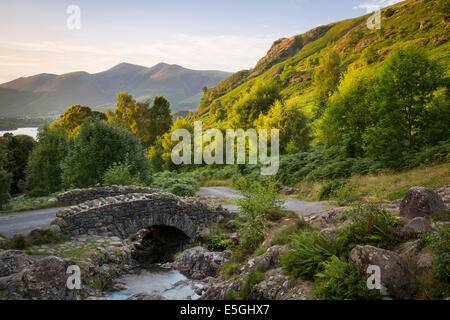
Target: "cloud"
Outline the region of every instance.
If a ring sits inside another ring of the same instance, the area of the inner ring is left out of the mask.
[[[83,44],[75,42],[56,41],[14,42],[0,41],[0,73],[14,75],[14,77],[27,76],[42,72],[59,74],[82,70],[93,73],[105,70],[120,62],[126,62],[149,66],[162,62],[181,65],[187,68],[203,70],[212,69],[235,72],[239,70],[252,68],[258,59],[262,58],[266,53],[274,39],[273,35],[268,35],[261,37],[249,37],[232,35],[203,36],[188,34],[175,34],[167,38],[141,41],[137,43],[130,40],[92,44]]]
[[[365,9],[368,13],[385,7],[393,5],[400,2],[405,1],[403,0],[372,0],[370,1],[366,1],[353,8],[356,9]]]

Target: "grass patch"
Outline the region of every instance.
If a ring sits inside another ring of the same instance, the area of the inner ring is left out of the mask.
[[[246,299],[250,293],[253,286],[260,282],[264,280],[264,273],[259,271],[252,271],[244,280],[241,285],[241,287],[240,294],[241,298]]]
[[[23,194],[12,198],[7,205],[4,210],[0,210],[0,214],[4,214],[14,212],[18,212],[32,210],[47,208],[56,207],[60,207],[63,205],[59,202],[49,203],[48,202],[51,198],[55,198],[59,192],[48,196],[36,197],[29,197]],[[38,201],[41,203],[38,205],[32,205]]]
[[[297,234],[302,230],[308,229],[310,227],[308,222],[307,222],[303,219],[301,219],[301,220],[294,224],[289,225],[276,232],[273,236],[270,242],[270,246],[279,245],[285,245],[291,242],[292,241],[292,237]]]

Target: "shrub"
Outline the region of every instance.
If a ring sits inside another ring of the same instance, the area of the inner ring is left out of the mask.
[[[221,251],[225,249],[226,249],[221,242],[228,239],[223,235],[210,233],[205,236],[204,237],[204,241],[206,244],[209,251]]]
[[[253,286],[265,279],[264,278],[264,273],[255,270],[250,273],[249,274],[244,280],[241,285],[241,287],[240,294],[241,298],[246,299],[250,293]]]
[[[226,293],[225,298],[227,300],[235,300],[239,297],[239,293],[233,290],[231,290]]]
[[[31,242],[28,238],[23,235],[19,235],[14,237],[5,244],[3,245],[3,249],[12,249],[23,250],[31,246],[32,243]]]
[[[339,256],[342,252],[343,248],[343,244],[339,239],[335,239],[326,234],[322,234],[317,231],[304,231],[298,235],[294,235],[292,238],[293,242],[292,247],[281,255],[282,271],[295,277],[300,277],[312,280],[315,274],[323,269],[322,263],[329,259],[333,255]]]
[[[351,217],[352,221],[343,230],[343,235],[345,238],[349,248],[359,244],[360,245],[369,245],[389,249],[399,241],[398,237],[395,235],[394,230],[403,223],[383,208],[382,208],[380,203],[374,202],[370,202],[366,204],[359,204],[354,208],[344,213]]]
[[[37,245],[50,244],[59,243],[69,239],[67,236],[64,236],[57,232],[50,230],[46,229],[42,229],[37,237],[32,239],[31,241],[33,245]]]
[[[436,255],[433,261],[433,265],[435,274],[437,278],[448,283],[450,280],[450,226],[442,226],[436,224],[437,233],[425,233],[420,236],[425,239],[428,245]]]
[[[131,185],[140,185],[139,177],[137,175],[133,176],[131,173],[131,166],[127,160],[123,163],[114,163],[105,173],[103,179],[104,185],[108,186],[115,185],[124,185],[122,186]]]
[[[319,200],[327,200],[334,195],[336,191],[344,186],[345,186],[346,182],[341,180],[333,180],[323,185],[319,193]]]
[[[154,174],[151,186],[165,191],[170,192],[179,196],[194,196],[198,188],[197,183],[195,179],[186,174],[178,174],[175,172],[170,172],[167,171]]]
[[[358,268],[354,265],[333,255],[330,259],[322,263],[323,272],[316,274],[314,283],[315,285],[314,294],[323,299],[335,300],[354,299],[362,299],[366,300],[371,299],[380,299],[381,295],[379,290],[371,290],[367,288],[366,281]]]
[[[228,262],[222,266],[220,270],[223,275],[224,275],[226,279],[228,279],[235,275],[239,275],[241,271],[241,264],[234,262]]]
[[[270,243],[270,246],[279,245],[283,245],[287,244],[291,242],[293,236],[297,234],[300,230],[303,230],[309,228],[309,224],[303,219],[298,222],[298,223],[286,226],[286,227],[275,233]]]

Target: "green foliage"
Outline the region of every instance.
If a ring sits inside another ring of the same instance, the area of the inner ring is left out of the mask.
[[[144,146],[149,147],[155,144],[158,138],[167,132],[168,132],[172,124],[172,117],[170,113],[170,103],[164,96],[155,96],[153,104],[150,108],[150,100],[143,103],[137,101],[130,95],[126,92],[122,92],[117,94],[117,107],[114,111],[108,110],[106,114],[108,120],[122,127],[130,129],[138,138]]]
[[[25,169],[26,179],[26,188],[30,196],[38,196],[47,195],[63,189],[62,182],[62,174],[61,163],[67,154],[69,147],[69,140],[64,130],[59,127],[50,128],[45,127],[39,131],[38,138],[38,142],[30,154],[26,170]]]
[[[142,185],[137,175],[133,176],[131,172],[132,171],[132,167],[127,158],[124,163],[114,163],[105,173],[103,179],[103,184],[107,186],[116,185],[120,185],[124,186],[129,185]]]
[[[153,175],[153,180],[151,186],[165,191],[173,193],[180,196],[194,196],[198,188],[197,181],[192,177],[186,174],[178,174],[175,172],[164,171]]]
[[[323,271],[315,275],[315,287],[314,294],[318,296],[320,299],[333,300],[360,299],[364,300],[381,299],[381,295],[379,290],[371,290],[367,288],[366,280],[364,276],[356,266],[334,256],[333,256],[322,264]]]
[[[338,239],[334,239],[330,235],[317,232],[318,231],[304,231],[299,234],[292,237],[293,242],[290,249],[285,251],[281,257],[282,267],[282,271],[295,277],[301,277],[304,279],[313,279],[315,274],[323,270],[323,262],[327,261],[332,256],[340,256],[343,251],[343,242]]]
[[[309,228],[309,223],[303,219],[296,223],[288,226],[275,233],[270,243],[270,246],[279,245],[285,245],[290,243],[292,239],[292,237],[300,232]]]
[[[253,286],[264,280],[264,273],[255,270],[248,274],[241,284],[240,293],[241,298],[246,299],[250,293]]]
[[[279,196],[277,186],[275,182],[271,180],[264,184],[262,184],[255,182],[248,185],[247,187],[240,191],[242,197],[236,200],[240,210],[239,219],[240,246],[246,251],[251,252],[255,250],[259,244],[263,241],[268,222],[267,220],[273,213],[281,208],[282,201]]]
[[[374,202],[369,202],[366,204],[358,204],[352,209],[344,213],[351,217],[351,222],[343,228],[343,236],[345,237],[348,248],[352,248],[356,245],[370,245],[381,248],[390,249],[401,240],[396,236],[394,230],[402,224],[401,220],[397,219],[383,208],[382,208],[380,203]]]
[[[220,272],[224,275],[226,279],[228,279],[234,276],[239,275],[240,275],[242,265],[238,263],[234,262],[228,262],[221,267]]]
[[[32,244],[30,240],[26,236],[22,235],[19,235],[14,237],[1,247],[6,250],[10,249],[23,250],[31,246]]]
[[[5,162],[3,165],[5,170],[12,173],[11,194],[13,195],[26,191],[24,190],[25,171],[29,155],[35,145],[35,141],[32,137],[25,135],[20,135],[4,134],[0,139],[0,149],[4,149],[5,153]]]
[[[341,69],[341,59],[339,55],[336,51],[331,51],[324,55],[320,62],[320,68],[315,71],[314,76],[314,82],[316,90],[316,94],[318,98],[319,104],[328,98],[336,89],[339,83],[342,70]]]
[[[258,118],[261,113],[264,114],[268,112],[271,105],[273,105],[275,101],[280,99],[280,88],[277,80],[270,80],[272,81],[260,82],[254,84],[249,93],[244,95],[232,106],[231,123],[233,128],[238,128],[247,129],[252,127],[254,121]]]
[[[0,166],[0,210],[8,203],[11,197],[10,194],[10,188],[12,180],[12,174],[8,172]]]
[[[74,138],[73,145],[62,163],[64,184],[68,187],[85,187],[94,186],[101,183],[106,171],[114,164],[123,163],[127,160],[129,165],[129,170],[132,176],[139,176],[140,181],[148,181],[149,169],[149,163],[145,156],[144,151],[138,140],[134,137],[132,133],[126,129],[103,121],[89,119],[81,125],[79,134]]]
[[[230,290],[229,292],[228,290],[225,296],[225,299],[228,300],[235,300],[239,297],[239,293],[233,290]]]
[[[323,185],[320,190],[319,197],[320,200],[327,200],[331,198],[336,192],[337,190],[346,184],[346,182],[342,180],[333,180]]]
[[[69,239],[69,237],[67,236],[62,235],[59,233],[51,230],[45,229],[41,230],[40,229],[39,235],[31,240],[32,244],[35,245],[53,244],[63,242]]]
[[[450,226],[446,225],[441,225],[435,224],[437,231],[436,233],[425,233],[420,236],[426,240],[427,244],[436,255],[433,260],[433,264],[434,272],[437,278],[442,281],[449,283],[450,279]]]
[[[100,112],[93,111],[87,106],[77,105],[73,105],[68,109],[60,116],[58,121],[54,122],[50,125],[50,128],[61,127],[65,131],[68,136],[75,136],[78,132],[80,126],[83,121],[89,118],[96,118],[102,120],[106,120],[106,115]]]
[[[210,233],[203,237],[203,241],[204,241],[209,251],[222,251],[226,249],[227,249],[227,243],[222,242],[227,240],[227,238],[225,235],[217,233]]]

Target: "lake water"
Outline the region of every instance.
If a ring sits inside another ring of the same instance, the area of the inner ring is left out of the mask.
[[[11,133],[14,135],[27,135],[33,137],[36,141],[38,132],[38,127],[29,127],[27,128],[19,128],[16,130],[4,131],[0,131],[0,136],[4,136],[2,135],[6,133]]]
[[[184,299],[195,300],[199,298],[199,297],[194,291],[192,282],[179,272],[175,270],[162,268],[156,265],[152,265],[138,270],[134,272],[115,279],[115,281],[125,284],[129,289],[105,294],[110,300],[125,300],[131,296],[138,293],[153,294],[159,294],[169,300],[186,300]]]

